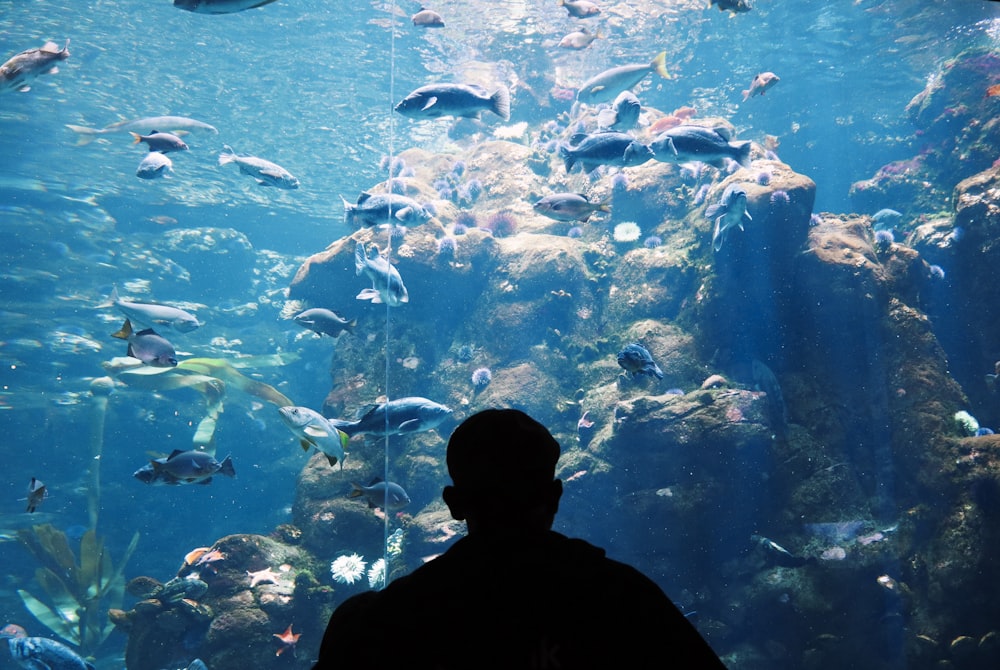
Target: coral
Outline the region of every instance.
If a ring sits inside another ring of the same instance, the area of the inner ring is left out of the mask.
[[[616,225],[613,231],[613,238],[616,242],[625,243],[637,241],[641,235],[641,228],[634,222],[624,222]]]
[[[516,234],[518,226],[517,220],[513,213],[507,210],[501,210],[490,215],[483,226],[490,231],[496,237],[509,237]]]
[[[492,380],[492,373],[488,368],[483,367],[475,370],[471,376],[471,382],[476,389],[481,389],[486,387]]]

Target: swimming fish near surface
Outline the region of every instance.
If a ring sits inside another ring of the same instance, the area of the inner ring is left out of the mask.
[[[365,226],[382,226],[394,223],[406,225],[420,225],[432,217],[425,207],[415,200],[406,196],[394,193],[378,194],[362,192],[355,205],[351,203],[341,196],[344,206],[346,223],[352,226],[359,222]]]
[[[755,95],[759,95],[763,96],[767,90],[771,88],[781,80],[774,72],[763,72],[755,75],[748,90],[743,90],[742,93],[744,102]]]
[[[175,449],[166,459],[157,459],[149,461],[155,473],[162,473],[176,479],[178,483],[194,484],[208,484],[214,474],[221,474],[235,479],[236,474],[230,456],[226,457],[222,462],[217,461],[212,455],[204,451],[192,450],[184,451]]]
[[[238,166],[241,173],[253,177],[260,186],[272,186],[288,190],[299,188],[299,180],[282,167],[270,161],[254,156],[241,156],[236,154],[232,147],[225,145],[223,152],[219,154],[218,162],[220,166],[234,163]]]
[[[297,314],[292,318],[297,324],[318,334],[325,334],[335,338],[345,331],[355,328],[357,320],[353,319],[349,321],[341,317],[334,311],[323,308],[311,308]]]
[[[724,167],[728,158],[745,167],[749,167],[751,145],[750,141],[730,142],[731,136],[729,130],[724,127],[708,128],[701,126],[685,124],[664,131],[649,145],[653,152],[655,159],[664,162],[682,163],[696,161],[707,163],[718,168]]]
[[[318,412],[307,407],[293,406],[285,406],[277,409],[284,423],[299,439],[303,450],[307,450],[313,445],[326,456],[331,466],[338,463],[343,467],[343,462],[345,458],[345,448],[349,438],[347,434],[339,430]]]
[[[30,81],[43,74],[55,74],[60,71],[55,63],[67,59],[70,55],[68,48],[70,42],[68,39],[61,50],[55,42],[46,42],[42,47],[29,49],[21,52],[12,57],[0,66],[0,92],[16,90],[22,92],[30,91]]]
[[[179,116],[158,116],[120,121],[99,129],[67,124],[67,128],[80,135],[76,145],[87,144],[100,136],[108,134],[133,132],[138,133],[148,133],[158,130],[167,131],[177,134],[195,131],[203,131],[218,134],[218,129],[211,125],[191,118]]]
[[[329,419],[330,424],[351,436],[363,433],[386,435],[408,434],[434,429],[452,414],[452,409],[423,397],[403,397],[374,405],[364,411],[358,420],[353,421]]]
[[[143,179],[154,179],[162,177],[168,177],[173,174],[173,164],[170,158],[158,151],[150,151],[142,160],[137,168],[136,176]]]
[[[174,0],[173,6],[179,9],[196,13],[211,14],[229,14],[260,7],[271,3],[276,0]]]
[[[611,212],[610,208],[606,202],[595,203],[590,201],[586,195],[566,192],[547,195],[534,203],[533,208],[536,212],[552,219],[566,222],[579,221],[586,222],[594,212]]]
[[[191,332],[201,325],[195,316],[181,309],[165,305],[124,301],[120,298],[116,285],[107,300],[98,307],[101,308],[114,306],[126,316],[132,323],[148,328],[168,326],[179,332]]]
[[[153,130],[149,135],[145,135],[135,132],[130,133],[134,139],[133,144],[146,143],[150,151],[158,151],[162,153],[166,153],[174,151],[185,151],[189,149],[188,145],[179,137],[172,133]]]
[[[127,355],[137,359],[148,365],[155,367],[173,367],[177,365],[176,353],[172,344],[149,327],[134,333],[130,320],[127,318],[121,329],[111,336],[128,341]]]

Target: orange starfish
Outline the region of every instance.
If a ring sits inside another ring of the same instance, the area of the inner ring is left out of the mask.
[[[276,651],[276,656],[279,656],[287,650],[291,650],[293,655],[295,654],[295,647],[302,633],[293,634],[292,629],[292,625],[289,625],[285,632],[281,634],[274,634],[272,635],[280,640],[282,646]]]

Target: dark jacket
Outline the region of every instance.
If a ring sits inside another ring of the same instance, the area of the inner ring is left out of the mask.
[[[330,618],[315,670],[440,669],[517,669],[714,668],[724,668],[710,648],[655,583],[630,566],[607,558],[604,551],[580,539],[570,539],[553,531],[529,535],[501,536],[476,534],[459,540],[446,553],[391,583],[382,591],[359,594],[342,603]]]

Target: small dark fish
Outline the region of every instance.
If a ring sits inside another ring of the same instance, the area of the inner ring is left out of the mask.
[[[577,18],[586,18],[596,16],[601,13],[600,7],[594,3],[587,0],[559,0],[559,5],[565,8],[570,16]]]
[[[736,184],[730,184],[725,190],[719,202],[711,205],[705,209],[706,218],[715,219],[715,225],[712,242],[713,248],[716,252],[720,251],[730,229],[735,227],[744,232],[744,223],[749,223],[753,220],[747,209],[747,195],[745,190]]]
[[[620,366],[634,377],[643,374],[656,377],[656,379],[662,379],[664,375],[662,371],[653,360],[651,355],[646,348],[636,343],[630,343],[619,352],[617,356],[617,361]]]
[[[756,95],[765,95],[763,94],[781,80],[780,78],[772,72],[763,72],[755,75],[748,90],[742,90],[743,102]]]
[[[348,496],[354,498],[363,496],[367,499],[369,508],[382,508],[388,511],[396,511],[403,508],[411,502],[409,496],[400,485],[390,482],[386,482],[376,476],[367,486],[352,482],[353,491]]]
[[[345,331],[354,328],[358,320],[347,321],[331,310],[322,308],[312,308],[295,315],[293,319],[297,324],[318,334],[325,334],[335,338]]]
[[[535,211],[554,220],[569,222],[576,221],[587,221],[594,212],[611,212],[610,208],[605,202],[597,203],[590,202],[586,195],[574,193],[555,193],[542,198],[533,205]]]
[[[649,145],[653,152],[655,159],[664,162],[681,163],[695,161],[705,162],[718,168],[724,167],[726,159],[734,160],[744,167],[749,166],[751,145],[749,141],[731,143],[730,131],[726,127],[709,128],[688,124],[674,127],[663,132]]]
[[[351,436],[362,433],[369,433],[381,435],[390,435],[407,434],[430,430],[436,427],[451,415],[452,410],[445,406],[422,397],[405,397],[371,406],[355,422],[337,419],[329,419],[330,424]]]
[[[166,156],[162,153],[157,151],[151,151],[143,158],[138,167],[136,173],[137,176],[144,179],[153,179],[161,177],[167,177],[173,174],[173,165],[171,159]]]
[[[187,451],[175,450],[165,459],[156,459],[149,462],[155,473],[164,473],[174,478],[180,483],[208,483],[213,475],[220,474],[235,478],[236,474],[229,455],[220,463],[209,453],[203,451],[191,450]]]
[[[418,26],[426,28],[437,28],[444,27],[445,23],[442,16],[433,10],[423,8],[410,18],[414,26]]]
[[[269,4],[276,0],[174,0],[173,6],[180,9],[196,13],[211,14],[229,14],[260,7]]]
[[[751,11],[753,7],[751,1],[752,0],[709,0],[709,8],[714,5],[718,5],[720,11],[724,11],[728,10],[734,13],[743,13]]]
[[[506,121],[510,119],[510,93],[506,87],[501,86],[490,95],[485,89],[475,85],[441,83],[428,85],[418,88],[396,105],[395,111],[405,116],[418,119],[451,116],[479,119],[483,110],[492,112]]]
[[[127,318],[122,328],[111,336],[128,341],[127,355],[137,359],[148,365],[155,367],[172,367],[177,365],[176,353],[172,344],[153,330],[149,328],[133,333],[131,321]]]
[[[16,90],[26,92],[30,90],[30,82],[41,74],[56,74],[59,70],[56,63],[66,59],[71,55],[67,48],[70,42],[67,38],[65,45],[61,50],[54,42],[46,42],[42,47],[25,50],[12,57],[0,66],[0,92]]]
[[[181,138],[172,133],[154,130],[148,135],[141,135],[140,133],[130,132],[134,139],[133,144],[146,143],[150,151],[158,151],[165,154],[174,151],[186,151],[189,147]]]
[[[46,487],[40,480],[32,477],[28,488],[27,505],[26,511],[29,513],[34,513],[39,505],[48,495]]]
[[[568,173],[578,162],[587,173],[603,164],[622,167],[640,165],[656,157],[654,152],[647,146],[627,134],[613,131],[595,133],[573,138],[578,141],[571,146],[561,145],[559,151]]]
[[[788,417],[787,408],[779,382],[774,373],[768,366],[758,359],[754,358],[751,363],[751,369],[753,382],[756,388],[765,393],[770,417],[777,439],[783,440],[787,437],[788,423]]]
[[[55,640],[42,637],[11,637],[7,641],[11,658],[21,666],[29,670],[95,670],[94,665],[84,659],[69,647]]]

